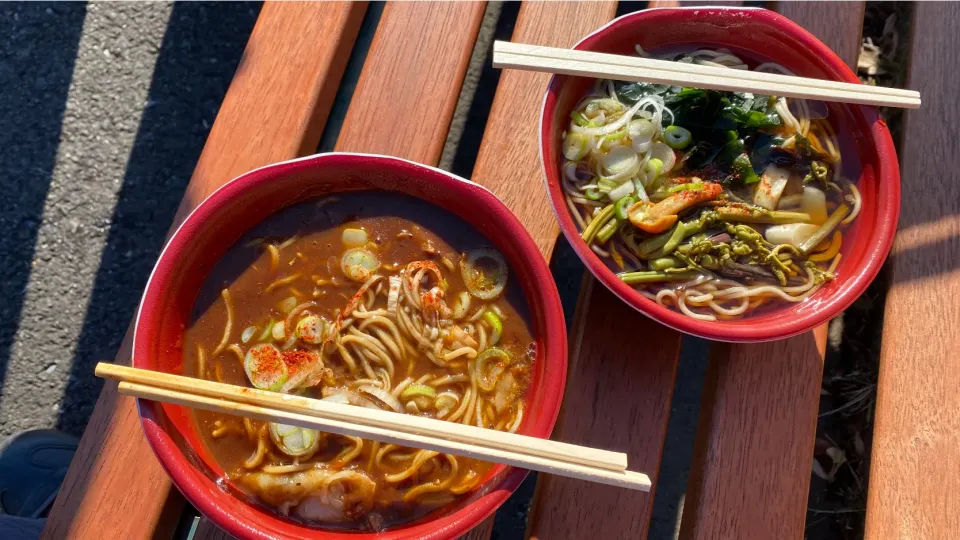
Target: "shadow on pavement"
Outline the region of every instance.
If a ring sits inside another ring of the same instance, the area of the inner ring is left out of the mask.
[[[0,8],[0,85],[0,227],[0,252],[3,262],[0,269],[0,389],[4,382],[13,342],[18,329],[44,206],[51,180],[60,140],[61,127],[86,10],[84,3],[5,3]]]
[[[141,122],[129,160],[77,347],[56,428],[75,434],[81,433],[93,409],[102,383],[94,377],[93,368],[97,361],[112,359],[116,354],[136,308],[150,272],[163,245],[168,231],[221,103],[239,62],[260,8],[260,4],[236,3],[177,3],[174,8],[162,43]]]

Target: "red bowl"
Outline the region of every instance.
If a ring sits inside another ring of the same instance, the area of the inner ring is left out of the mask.
[[[622,282],[583,241],[567,207],[560,182],[561,134],[566,128],[571,110],[594,82],[590,79],[560,75],[552,77],[545,96],[540,125],[540,153],[547,190],[563,233],[592,274],[621,299],[639,311],[672,328],[709,339],[734,342],[754,342],[781,339],[813,329],[846,309],[866,288],[879,271],[894,239],[900,204],[899,165],[887,126],[874,108],[856,105],[829,104],[830,115],[840,136],[841,150],[847,162],[855,155],[862,168],[856,184],[863,197],[862,211],[845,235],[837,277],[806,301],[739,320],[710,322],[693,319],[650,300]],[[764,9],[712,7],[704,8],[648,9],[620,17],[582,39],[574,49],[634,55],[636,43],[649,51],[697,46],[729,48],[752,65],[766,61],[777,62],[801,76],[859,83],[857,77],[833,51],[804,29],[781,15]]]
[[[150,278],[138,313],[133,346],[134,367],[182,374],[182,337],[202,283],[217,261],[246,231],[281,208],[314,197],[359,190],[378,190],[396,192],[418,197],[460,216],[495,244],[509,261],[529,305],[538,354],[521,433],[547,439],[558,416],[566,376],[567,356],[566,331],[558,293],[548,267],[533,240],[518,220],[497,197],[484,188],[441,170],[392,157],[336,153],[318,155],[272,165],[246,173],[226,184],[202,202],[174,233],[163,251]],[[223,472],[199,437],[189,408],[141,400],[137,401],[145,435],[166,472],[191,503],[224,530],[240,538],[312,538],[443,539],[457,537],[485,519],[516,489],[528,471],[504,466],[495,467],[486,481],[466,498],[410,524],[378,534],[317,531],[278,516],[270,510],[246,500],[222,480]]]

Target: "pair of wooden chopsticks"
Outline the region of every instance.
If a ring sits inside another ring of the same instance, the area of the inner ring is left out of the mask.
[[[96,376],[120,380],[119,391],[125,395],[329,432],[447,453],[631,489],[649,491],[651,483],[647,475],[627,470],[627,458],[625,454],[422,417],[328,402],[320,400],[241,387],[204,380],[100,362],[96,368]]]
[[[493,67],[509,68],[624,81],[637,81],[736,92],[748,92],[757,94],[858,104],[916,109],[921,103],[919,91],[866,85],[726,68],[585,51],[530,45],[496,40],[493,51]]]

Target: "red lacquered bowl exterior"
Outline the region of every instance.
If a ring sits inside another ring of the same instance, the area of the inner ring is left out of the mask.
[[[823,287],[809,300],[736,321],[699,321],[657,304],[623,283],[582,240],[567,207],[560,182],[561,134],[566,128],[570,112],[592,83],[589,79],[555,75],[551,80],[545,96],[540,129],[541,158],[547,190],[562,231],[588,269],[609,289],[629,305],[660,322],[678,330],[710,339],[734,342],[751,342],[781,339],[810,330],[839,314],[861,294],[877,274],[890,249],[896,229],[900,202],[899,168],[892,140],[885,123],[874,108],[855,105],[830,104],[830,118],[838,118],[849,130],[853,147],[862,166],[861,176],[856,181],[863,197],[863,205],[860,215],[845,235],[837,278]],[[801,27],[775,12],[761,9],[711,7],[701,8],[651,9],[620,17],[581,40],[574,49],[635,55],[634,45],[639,44],[646,50],[687,46],[727,47],[751,57],[779,63],[798,75],[857,83],[857,77],[833,51]]]
[[[182,374],[182,336],[199,290],[207,274],[232,244],[254,225],[283,207],[314,197],[370,189],[392,191],[418,197],[460,216],[487,237],[507,258],[513,269],[510,279],[519,280],[530,308],[532,329],[539,349],[521,433],[544,438],[549,437],[559,412],[566,375],[566,330],[558,294],[549,269],[533,240],[514,215],[488,190],[443,171],[393,157],[339,153],[318,155],[268,166],[248,173],[228,183],[202,202],[173,235],[160,257],[148,283],[138,315],[133,346],[134,367]],[[188,408],[139,400],[138,405],[146,438],[174,483],[199,510],[227,532],[242,538],[444,539],[458,537],[492,513],[522,481],[528,471],[502,466],[495,467],[489,479],[464,501],[431,514],[414,523],[379,534],[320,531],[286,520],[230,491],[229,486],[220,487],[215,480],[223,473],[199,438]]]

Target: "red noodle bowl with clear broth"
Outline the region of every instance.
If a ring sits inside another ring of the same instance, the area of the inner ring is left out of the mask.
[[[611,261],[600,257],[584,240],[568,205],[568,198],[563,186],[564,136],[571,124],[571,113],[596,84],[593,79],[554,75],[545,94],[540,130],[541,157],[547,191],[562,230],[588,269],[614,293],[637,310],[675,329],[710,339],[735,342],[767,341],[786,338],[812,329],[840,313],[862,293],[879,270],[891,246],[896,229],[900,196],[898,163],[888,129],[874,108],[833,103],[826,105],[828,117],[836,131],[844,176],[859,188],[859,213],[843,233],[843,241],[834,276],[806,299],[796,303],[769,305],[736,319],[710,321],[695,319],[652,299],[619,278]],[[574,48],[625,55],[637,55],[637,46],[654,56],[704,49],[727,49],[751,68],[766,62],[776,63],[797,75],[859,83],[852,71],[826,46],[801,27],[774,12],[761,9],[712,7],[704,8],[650,9],[621,17],[584,38]]]
[[[164,249],[147,286],[136,323],[133,350],[133,366],[183,375],[191,363],[184,349],[184,330],[191,325],[195,301],[211,271],[238,240],[274,214],[303,202],[333,195],[353,196],[352,192],[376,192],[381,196],[412,197],[457,216],[503,255],[529,309],[527,324],[536,350],[524,399],[526,408],[518,433],[548,438],[559,412],[566,372],[566,333],[559,297],[548,268],[530,236],[506,207],[486,189],[440,170],[391,157],[356,154],[324,154],[263,167],[235,179],[212,194],[185,220]],[[453,538],[466,532],[495,510],[523,480],[527,471],[496,465],[486,471],[473,489],[450,503],[376,534],[315,527],[279,515],[275,510],[256,502],[229,480],[198,427],[195,413],[183,407],[139,400],[138,405],[146,438],[173,482],[202,513],[231,534],[244,538]]]

